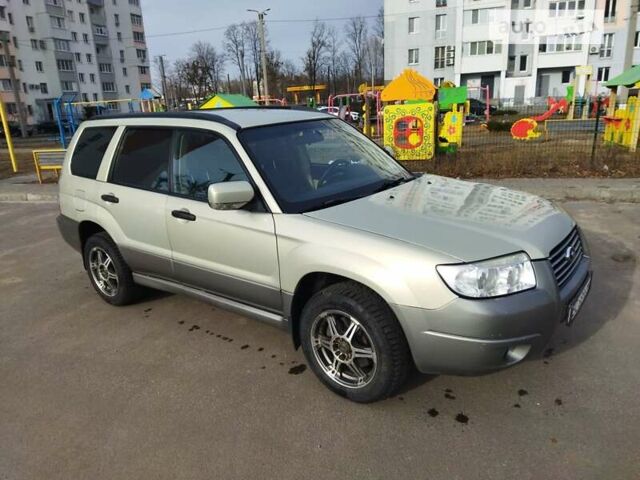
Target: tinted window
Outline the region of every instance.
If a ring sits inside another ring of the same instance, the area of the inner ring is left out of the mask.
[[[175,146],[176,150],[173,166],[173,188],[175,193],[188,196],[200,200],[206,200],[208,186],[213,183],[248,180],[247,176],[232,149],[227,142],[218,135],[208,132],[201,131],[179,130],[177,134]]]
[[[132,128],[126,130],[112,173],[111,181],[115,183],[150,190],[169,191],[168,176],[168,170],[171,147],[172,129],[144,128]]]
[[[71,173],[77,176],[94,179],[96,178],[102,159],[111,139],[116,131],[116,127],[91,127],[83,130],[72,155],[71,164]]]

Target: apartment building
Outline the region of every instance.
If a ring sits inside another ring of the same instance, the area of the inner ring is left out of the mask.
[[[632,0],[384,0],[385,24],[385,78],[390,80],[407,67],[414,68],[438,84],[445,80],[470,87],[470,95],[480,96],[480,87],[488,87],[492,98],[508,99],[514,105],[533,102],[550,96],[564,96],[575,77],[575,66],[590,65],[592,73],[589,86],[590,93],[607,91],[602,83],[632,66],[640,63],[640,22]],[[584,92],[585,82],[581,77],[577,87],[579,92]]]
[[[0,54],[0,94],[12,119],[17,120],[18,111],[7,61],[13,62],[21,102],[25,108],[28,125],[54,120],[53,101],[63,95],[76,101],[94,102],[138,97],[142,90],[151,86],[148,49],[147,51],[140,0],[0,0],[0,36],[6,38],[7,52],[3,48]],[[107,104],[112,109],[125,108],[122,103]]]

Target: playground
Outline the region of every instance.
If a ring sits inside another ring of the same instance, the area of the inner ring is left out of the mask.
[[[499,100],[490,100],[488,91],[482,87],[474,89],[445,81],[438,87],[414,70],[407,69],[386,85],[361,84],[355,92],[333,95],[329,94],[325,85],[302,85],[288,87],[288,98],[250,98],[235,94],[214,94],[199,105],[189,105],[189,108],[249,108],[267,104],[278,107],[287,106],[314,108],[325,103],[328,111],[350,122],[383,146],[413,171],[423,171],[459,177],[583,177],[587,176],[620,177],[640,176],[640,163],[637,148],[640,131],[640,117],[637,113],[640,67],[635,67],[605,83],[610,95],[591,95],[592,78],[590,66],[578,66],[564,97],[548,97],[543,105],[500,108]],[[59,98],[55,106],[58,134],[24,139],[5,138],[0,145],[0,179],[21,172],[41,172],[42,181],[57,181],[57,169],[51,163],[60,160],[71,137],[83,119],[126,112],[146,113],[164,110],[161,99],[148,90],[136,99],[117,99],[99,102],[81,102],[72,96]],[[481,99],[487,110],[472,114],[469,106],[471,98]],[[622,86],[631,92],[623,104],[618,96]]]

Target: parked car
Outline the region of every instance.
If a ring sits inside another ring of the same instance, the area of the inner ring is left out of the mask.
[[[469,101],[469,113],[478,116],[482,116],[486,115],[486,111],[487,105],[486,103],[477,99],[470,98]],[[489,110],[491,115],[497,111],[497,107],[493,105],[489,105]]]
[[[303,351],[311,370],[332,390],[357,402],[370,402],[392,395],[403,383],[413,364],[424,373],[474,374],[513,366],[544,346],[559,323],[572,323],[591,286],[591,262],[583,235],[568,214],[536,196],[499,187],[429,175],[415,176],[369,139],[341,121],[321,112],[266,108],[251,108],[200,112],[124,115],[83,122],[70,143],[61,174],[59,230],[66,241],[82,253],[83,264],[96,294],[114,306],[134,302],[141,286],[183,293],[283,328]]]
[[[335,106],[327,107],[329,106],[322,106],[317,108],[318,111],[336,116],[339,116],[340,112],[340,108]],[[349,119],[353,122],[357,122],[359,119],[359,113],[355,111],[349,110],[348,113],[348,118],[345,119],[349,120]]]

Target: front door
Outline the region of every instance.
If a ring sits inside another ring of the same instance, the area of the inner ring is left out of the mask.
[[[115,230],[111,232],[128,264],[134,272],[164,277],[171,277],[171,250],[166,228],[166,206],[169,190],[169,164],[172,134],[172,129],[143,127],[128,127],[123,134],[119,148],[114,157],[108,182],[101,184],[97,201],[114,219]]]
[[[257,200],[241,210],[213,210],[207,202],[207,189],[211,183],[250,180],[233,148],[222,136],[210,131],[185,129],[178,129],[175,133],[172,166],[172,195],[168,198],[166,214],[168,235],[172,248],[174,271],[177,281],[274,312],[281,312],[281,298],[275,229],[272,215],[266,211],[261,202]]]

